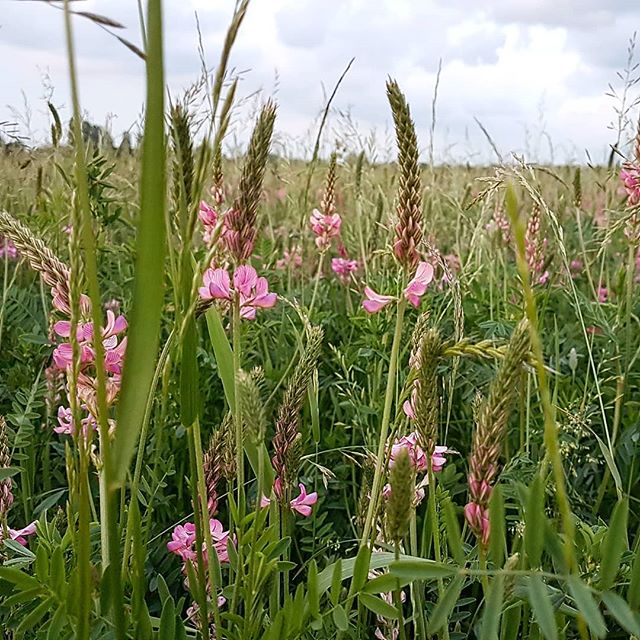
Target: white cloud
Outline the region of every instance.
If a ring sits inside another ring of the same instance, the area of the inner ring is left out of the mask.
[[[505,155],[512,149],[550,158],[547,136],[554,142],[556,159],[584,159],[583,150],[588,148],[596,159],[603,159],[614,136],[606,127],[613,117],[612,100],[606,98],[607,84],[625,64],[627,41],[640,17],[636,0],[584,0],[577,11],[575,0],[489,0],[481,4],[473,0],[347,0],[329,3],[324,0],[253,0],[231,57],[232,66],[242,71],[241,93],[246,96],[262,89],[267,96],[275,92],[279,105],[278,131],[282,140],[309,135],[324,100],[352,56],[356,59],[334,102],[335,109],[351,114],[363,136],[375,128],[384,147],[391,118],[385,96],[385,79],[390,75],[397,78],[410,101],[423,148],[427,146],[433,93],[439,61],[443,61],[437,112],[436,149],[440,156],[491,158],[491,150],[473,117],[480,119]],[[61,12],[39,2],[5,2],[0,20],[0,121],[14,118],[8,106],[21,107],[23,91],[32,109],[32,135],[46,137],[49,128],[42,78],[47,73],[55,87],[53,99],[68,119],[68,87]],[[88,20],[76,19],[75,25],[83,107],[95,121],[103,123],[109,113],[118,115],[112,127],[117,132],[128,128],[140,114],[144,93],[143,62]],[[170,92],[175,96],[196,80],[201,69],[194,11],[198,11],[208,66],[215,65],[234,4],[228,0],[165,0],[166,64]],[[140,39],[136,3],[131,0],[88,0],[82,8],[110,16],[128,27],[121,35],[138,44]],[[328,145],[346,125],[335,114],[326,135]],[[246,125],[235,129],[241,140],[246,134]],[[242,113],[256,106],[251,100]]]

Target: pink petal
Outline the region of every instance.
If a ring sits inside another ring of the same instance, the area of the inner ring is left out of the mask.
[[[393,296],[380,295],[367,286],[364,290],[365,299],[362,303],[363,308],[369,313],[376,313],[394,300]]]

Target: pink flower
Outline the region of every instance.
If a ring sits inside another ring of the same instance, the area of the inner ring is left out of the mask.
[[[488,509],[482,507],[476,503],[470,502],[465,506],[464,511],[465,517],[470,526],[480,537],[483,545],[488,545],[490,534],[490,525]]]
[[[408,436],[404,436],[396,440],[392,447],[390,457],[390,466],[393,466],[397,457],[402,449],[406,449],[409,455],[410,460],[417,471],[425,471],[427,468],[427,458],[426,454],[418,442],[419,437],[417,432],[411,432]]]
[[[404,290],[405,298],[415,307],[419,306],[421,298],[424,294],[428,286],[431,282],[433,280],[434,272],[432,265],[426,262],[420,262],[417,267],[415,275]]]
[[[251,279],[252,286],[246,294],[240,291],[240,295],[241,317],[250,320],[254,319],[256,315],[256,309],[261,308],[271,308],[277,303],[277,294],[268,292],[268,283],[265,277],[257,277],[254,267],[248,267],[253,273],[255,280]],[[246,286],[246,281],[242,286]]]
[[[187,523],[184,525],[177,525],[172,533],[172,540],[167,545],[167,549],[171,552],[181,557],[183,561],[190,560],[194,560],[196,556],[193,546],[196,540],[195,525],[192,523]]]
[[[370,314],[376,313],[396,299],[392,296],[380,295],[367,286],[364,290],[365,299],[362,303],[363,308]]]
[[[634,206],[640,202],[640,167],[630,163],[624,163],[620,172],[620,177],[628,197],[628,201],[629,205]]]
[[[606,303],[608,300],[608,289],[605,287],[601,285],[598,289],[598,302],[601,303]]]
[[[10,260],[15,260],[18,256],[18,252],[16,247],[11,239],[0,235],[0,258],[4,258]]]
[[[206,270],[203,276],[204,286],[199,289],[200,296],[204,299],[222,299],[231,300],[231,295],[230,279],[228,271],[221,268],[211,269]]]
[[[431,462],[432,460],[432,470],[434,473],[441,472],[447,460],[444,454],[453,452],[447,448],[449,447],[440,445],[436,445],[433,452]]]
[[[578,259],[573,259],[570,264],[570,268],[572,275],[574,278],[578,276],[583,269],[583,264],[582,260]]]
[[[23,546],[27,546],[27,536],[35,535],[37,521],[34,521],[25,527],[21,529],[15,530],[8,527],[9,537],[10,539],[15,541],[19,544]]]
[[[299,487],[300,493],[298,497],[290,501],[291,509],[297,512],[301,515],[307,517],[312,514],[312,506],[317,502],[318,496],[316,492],[313,492],[307,495],[306,488],[303,483],[299,483]]]
[[[406,400],[403,404],[403,410],[405,414],[411,419],[415,420],[415,410],[414,408],[416,403],[418,390],[416,385],[414,384],[411,395],[410,399]]]
[[[205,200],[200,201],[198,217],[199,219],[205,227],[213,227],[217,224],[218,218],[218,214]]]
[[[298,249],[294,248],[291,252],[285,250],[283,254],[283,258],[276,260],[276,268],[280,270],[284,270],[288,267],[298,268],[302,266],[303,261]]]
[[[216,299],[231,300],[234,295],[238,294],[242,318],[253,320],[256,315],[256,309],[273,307],[277,301],[277,294],[268,292],[268,283],[265,277],[258,277],[256,270],[251,265],[241,265],[236,270],[233,277],[234,288],[232,290],[229,273],[224,269],[220,268],[207,270],[203,276],[204,286],[199,289],[200,296],[204,299]]]
[[[241,296],[249,297],[252,291],[256,286],[258,278],[256,270],[252,267],[247,265],[241,265],[236,270],[233,277],[234,286],[236,290],[240,292]]]
[[[218,558],[221,563],[229,563],[228,549],[227,545],[230,535],[229,531],[225,531],[222,523],[216,519],[210,519],[209,523],[213,546],[215,548]],[[206,550],[206,544],[203,550]]]
[[[307,495],[306,488],[303,483],[299,483],[299,488],[300,492],[299,496],[291,500],[289,504],[291,509],[306,517],[310,515],[312,511],[311,507],[317,502],[318,497],[316,492],[313,492]],[[282,484],[280,478],[276,478],[274,482],[273,490],[276,497],[281,498],[282,496]],[[268,507],[271,503],[271,499],[263,495],[260,500],[260,507],[263,508]]]
[[[358,270],[358,262],[354,260],[350,260],[345,258],[332,258],[331,267],[334,272],[344,284],[348,283],[351,274]]]
[[[322,214],[318,209],[314,209],[310,218],[310,223],[313,233],[317,236],[316,241],[317,247],[321,250],[325,250],[330,246],[332,238],[339,236],[342,221],[340,215],[336,213],[329,215]]]

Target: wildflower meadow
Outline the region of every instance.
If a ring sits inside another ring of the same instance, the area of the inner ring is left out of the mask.
[[[224,152],[240,85],[229,62],[250,1],[239,0],[215,67],[182,96],[166,92],[161,0],[141,4],[144,48],[123,42],[147,69],[144,129],[139,143],[116,148],[86,135],[72,26],[81,19],[115,31],[119,25],[68,2],[53,14],[65,31],[73,116],[68,128],[50,104],[51,138],[44,146],[2,148],[0,197],[0,638],[227,639],[555,639],[640,638],[640,429],[638,391],[640,380],[640,136],[632,107],[622,113],[620,141],[607,166],[542,166],[515,155],[492,167],[424,163],[410,94],[391,76],[383,87],[393,125],[394,162],[376,162],[364,151],[339,148],[301,160],[278,153],[273,143],[279,115],[277,99],[261,98],[241,154]]]

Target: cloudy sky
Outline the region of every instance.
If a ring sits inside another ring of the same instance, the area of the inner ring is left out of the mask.
[[[390,116],[383,86],[388,75],[395,77],[410,100],[422,147],[428,148],[432,101],[438,67],[442,60],[434,143],[437,158],[480,161],[492,158],[493,152],[475,120],[482,122],[503,156],[514,150],[536,161],[585,161],[588,152],[593,160],[602,162],[617,134],[609,128],[621,103],[607,95],[610,82],[620,95],[623,84],[617,74],[625,68],[629,40],[640,25],[640,2],[634,0],[308,0],[253,0],[232,56],[232,65],[242,73],[241,95],[275,95],[279,105],[278,138],[293,154],[308,148],[326,95],[353,56],[354,62],[334,102],[335,110],[325,137],[326,146],[346,137],[351,147],[366,146],[374,134],[380,158],[390,152]],[[18,122],[22,132],[37,140],[46,136],[49,127],[46,100],[48,95],[67,119],[69,105],[62,12],[39,2],[3,0],[0,18],[0,120]],[[142,62],[112,37],[85,19],[75,20],[83,108],[98,124],[108,122],[116,135],[139,120],[143,100],[144,82]],[[166,62],[169,91],[175,96],[192,84],[200,72],[195,12],[199,18],[208,66],[214,67],[234,4],[233,0],[165,0]],[[128,27],[120,35],[140,44],[136,0],[87,0],[74,6],[114,18]],[[240,141],[246,128],[238,116],[235,133]],[[255,104],[255,98],[246,102],[246,110]]]

